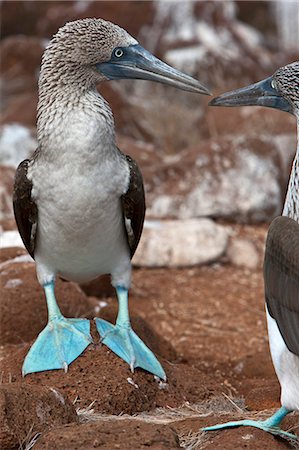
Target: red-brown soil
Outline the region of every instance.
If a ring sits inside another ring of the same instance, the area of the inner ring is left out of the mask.
[[[94,325],[91,330],[95,341],[71,366],[66,374],[61,370],[21,376],[22,363],[29,347],[46,322],[46,311],[42,292],[35,278],[33,262],[5,264],[0,274],[1,290],[1,383],[5,398],[13,387],[20,398],[21,413],[17,413],[13,401],[3,401],[1,405],[3,417],[0,427],[1,442],[10,442],[4,448],[19,448],[20,442],[27,443],[33,438],[37,440],[34,449],[137,449],[147,448],[160,450],[177,448],[225,450],[235,449],[270,450],[290,448],[290,444],[253,428],[245,428],[209,433],[199,433],[200,428],[207,425],[245,417],[270,416],[279,405],[279,387],[269,355],[264,309],[262,271],[237,268],[225,264],[185,269],[134,270],[133,284],[130,294],[130,306],[133,325],[136,331],[153,350],[164,366],[168,379],[166,385],[157,382],[153,376],[139,369],[132,374],[126,364],[100,343]],[[106,306],[95,297],[89,297],[74,284],[58,281],[57,286],[57,298],[65,315],[90,317],[100,316],[113,322],[117,311],[116,300],[112,297],[105,297]],[[25,402],[28,394],[34,404],[39,389],[43,390],[39,400],[40,409],[49,403],[46,390],[54,389],[59,399],[77,409],[78,415],[73,417],[69,409],[62,414],[61,405],[49,404],[48,412],[56,421],[36,420],[36,408]],[[243,227],[238,234],[263,239],[265,227]],[[298,427],[298,416],[292,415],[282,423],[285,430]],[[4,250],[1,262],[17,256],[17,250]],[[101,296],[100,280],[98,287],[93,286],[92,293]],[[22,280],[22,284],[6,284],[13,279]]]

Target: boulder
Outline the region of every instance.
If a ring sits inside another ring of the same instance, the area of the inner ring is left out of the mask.
[[[10,230],[0,231],[0,249],[11,248],[13,247],[24,248],[24,245],[20,235],[18,231],[14,229]]]
[[[17,123],[13,123],[11,124],[6,124],[0,128],[0,164],[7,166],[11,166],[15,168],[19,165],[19,163],[30,156],[36,150],[37,146],[37,142],[34,136],[32,131],[27,127]]]
[[[243,267],[254,270],[258,268],[261,263],[259,254],[257,249],[253,242],[247,239],[240,239],[236,238],[232,239],[227,249],[227,256],[230,263],[234,265],[239,267]]]
[[[225,251],[227,246],[228,234],[226,230],[223,226],[215,224],[212,220],[206,219],[191,219],[187,220],[146,221],[141,240],[136,253],[133,259],[133,264],[144,267],[183,267],[209,263],[220,258]]]
[[[209,140],[195,147],[187,149],[167,164],[157,167],[155,173],[156,177],[160,182],[149,182],[147,201],[149,206],[147,210],[149,218],[175,218],[186,219],[198,217],[208,217],[226,219],[243,223],[268,221],[281,212],[285,183],[282,179],[282,164],[278,147],[270,136],[256,135],[246,136],[237,134]]]

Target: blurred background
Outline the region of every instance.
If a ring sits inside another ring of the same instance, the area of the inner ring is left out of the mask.
[[[291,116],[274,110],[250,107],[232,109],[208,108],[208,98],[143,81],[105,82],[99,90],[110,103],[115,116],[119,147],[138,161],[144,176],[147,196],[147,223],[140,250],[136,257],[136,265],[190,265],[215,260],[227,252],[228,239],[234,224],[266,224],[281,212],[290,166],[296,146],[295,119]],[[138,39],[143,46],[168,63],[196,77],[215,94],[251,83],[270,75],[279,67],[298,59],[299,29],[299,3],[295,1],[153,1],[1,1],[1,53],[0,212],[1,226],[4,231],[15,229],[11,203],[12,186],[15,166],[37,148],[35,122],[37,99],[37,85],[41,56],[51,37],[65,22],[86,17],[101,17],[122,26]],[[164,220],[167,226],[190,224],[190,236],[202,234],[202,255],[193,257],[177,255],[174,247],[179,245],[177,237],[180,228],[166,228],[168,244],[161,242],[149,244],[152,234],[157,236],[156,230]],[[208,239],[217,241],[218,232],[222,237],[218,242],[219,249],[205,258],[208,253],[204,246]],[[155,253],[164,246],[164,257]],[[210,220],[203,227],[202,218]]]
[[[146,48],[168,63],[196,77],[216,95],[257,81],[273,74],[277,68],[299,59],[299,1],[115,1],[78,1],[1,1],[1,39],[0,212],[0,296],[1,388],[4,392],[0,448],[30,448],[45,427],[53,426],[52,435],[44,432],[36,448],[71,448],[75,438],[75,448],[115,448],[118,438],[122,448],[176,448],[180,439],[181,448],[230,449],[249,448],[257,450],[286,448],[286,444],[259,430],[233,430],[206,438],[198,431],[201,427],[230,419],[239,420],[244,410],[246,419],[279,407],[279,385],[271,363],[266,331],[262,267],[265,241],[270,221],[281,212],[291,165],[296,148],[296,122],[294,116],[267,108],[208,108],[210,98],[145,81],[104,82],[98,89],[111,105],[115,117],[118,144],[121,150],[136,159],[144,176],[147,206],[146,221],[140,244],[133,260],[135,267],[130,295],[130,310],[134,330],[166,364],[169,386],[153,383],[139,371],[133,374],[102,347],[91,348],[63,377],[55,372],[21,378],[21,364],[29,346],[47,322],[47,312],[42,290],[36,280],[35,267],[21,242],[13,216],[12,203],[13,180],[16,166],[37,148],[36,127],[37,86],[42,53],[54,33],[68,21],[88,17],[104,18],[124,27]],[[57,280],[56,289],[59,304],[65,317],[99,317],[115,322],[117,304],[108,276],[81,285]],[[66,423],[67,410],[53,403],[53,392],[46,396],[46,386],[62,394],[74,407],[104,419],[75,428],[58,426]],[[140,425],[135,413],[163,406],[167,412],[165,423],[160,408],[153,422]],[[121,422],[107,420],[102,414],[134,414],[130,427]],[[298,428],[298,415],[291,415],[284,429]],[[187,406],[180,415],[174,408],[187,401]],[[1,445],[8,434],[14,445]],[[191,430],[196,431],[193,447]]]

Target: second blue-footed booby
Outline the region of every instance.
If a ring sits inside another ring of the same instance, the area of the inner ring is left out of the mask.
[[[197,80],[169,66],[153,56],[122,28],[101,19],[84,19],[68,23],[60,29],[50,42],[43,55],[39,81],[39,96],[37,122],[38,148],[32,157],[22,162],[16,172],[13,200],[16,221],[23,241],[30,255],[35,259],[38,280],[45,290],[48,309],[48,324],[38,337],[26,357],[23,366],[23,374],[54,369],[67,368],[70,363],[77,358],[92,341],[90,334],[90,322],[86,319],[69,319],[62,315],[55,299],[54,286],[56,276],[78,282],[84,282],[106,273],[110,274],[118,297],[119,309],[115,326],[97,317],[96,324],[103,343],[128,363],[133,371],[135,367],[140,367],[163,379],[167,378],[163,369],[154,355],[131,328],[128,307],[128,293],[131,277],[131,259],[137,247],[142,231],[145,212],[144,188],[141,174],[135,161],[121,152],[116,146],[113,115],[108,104],[96,89],[96,84],[106,80],[129,79],[152,80],[195,93],[210,94]]]
[[[270,226],[267,237],[264,264],[264,278],[267,322],[270,348],[273,363],[281,388],[281,407],[276,413],[266,420],[262,421],[246,420],[231,422],[204,428],[207,431],[239,426],[253,426],[282,437],[297,439],[297,435],[281,430],[280,424],[284,417],[292,411],[299,409],[299,136],[297,142],[297,151],[294,159],[282,216],[274,219]],[[279,69],[270,77],[253,85],[223,94],[209,102],[213,106],[232,106],[255,105],[266,106],[288,112],[295,115],[297,119],[297,130],[299,134],[299,62],[295,62]]]

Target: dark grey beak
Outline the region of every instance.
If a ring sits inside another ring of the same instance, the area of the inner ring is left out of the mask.
[[[183,90],[207,95],[211,95],[208,89],[203,86],[196,80],[190,76],[183,73],[173,68],[152,55],[152,54],[139,45],[131,45],[127,47],[119,47],[114,50],[111,58],[108,62],[97,64],[97,70],[103,74],[106,78],[111,80],[122,79],[138,79],[154,81],[173,86]]]
[[[228,92],[212,99],[209,105],[212,106],[225,106],[229,107],[236,106],[245,106],[249,105],[258,106],[263,106],[278,109],[293,114],[293,108],[290,102],[284,97],[281,94],[273,85],[273,77],[269,77],[269,78],[243,88]]]

